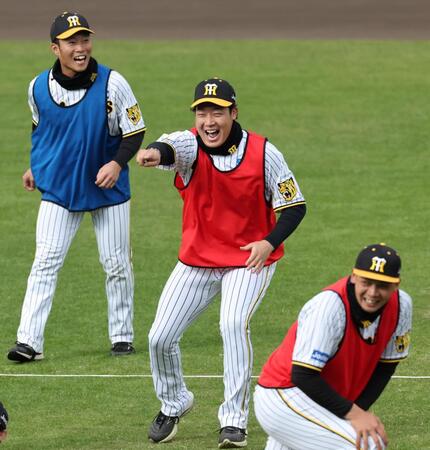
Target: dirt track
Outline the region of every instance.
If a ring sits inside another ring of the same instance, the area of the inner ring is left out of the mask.
[[[65,10],[77,10],[87,17],[97,33],[97,38],[124,39],[206,39],[267,38],[283,39],[287,38],[310,39],[430,39],[430,0],[211,0],[74,0],[29,0],[19,1],[3,0],[0,17],[0,39],[48,39],[50,23],[55,16]]]

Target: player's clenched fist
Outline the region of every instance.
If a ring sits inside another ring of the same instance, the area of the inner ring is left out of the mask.
[[[31,169],[28,169],[23,175],[22,177],[23,185],[24,188],[29,191],[34,191],[35,189],[35,183],[33,175]]]
[[[156,166],[160,164],[161,156],[160,151],[157,149],[153,148],[149,148],[147,149],[140,149],[137,154],[136,157],[137,164],[144,167],[152,167]]]

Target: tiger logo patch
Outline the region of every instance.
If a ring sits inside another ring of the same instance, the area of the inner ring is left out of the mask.
[[[297,194],[297,187],[296,187],[294,179],[292,177],[278,184],[278,188],[280,193],[286,201],[291,201]]]
[[[400,336],[396,336],[395,341],[395,343],[396,349],[398,353],[402,353],[409,347],[410,343],[410,334],[408,333],[404,334],[406,335]]]
[[[140,120],[142,116],[140,109],[138,104],[136,102],[136,104],[130,107],[131,108],[126,108],[128,118],[133,125],[137,125]]]

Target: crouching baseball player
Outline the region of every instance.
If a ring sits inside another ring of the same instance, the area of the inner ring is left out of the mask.
[[[394,372],[399,361],[407,357],[409,348],[412,310],[412,301],[408,294],[399,289],[401,260],[395,250],[382,244],[368,246],[359,253],[351,276],[340,279],[307,302],[299,313],[298,319],[291,327],[282,343],[269,358],[263,368],[254,395],[255,413],[260,424],[269,436],[265,450],[341,450],[345,449],[384,450],[387,444],[387,435],[380,419],[368,410],[381,394]]]

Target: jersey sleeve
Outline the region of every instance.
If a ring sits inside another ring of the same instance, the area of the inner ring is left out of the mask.
[[[299,204],[305,204],[305,199],[302,193],[293,173],[289,168],[282,154],[274,145],[267,141],[265,155],[265,187],[266,199],[271,202],[274,210],[279,211],[285,208]]]
[[[28,103],[32,116],[32,121],[35,127],[36,125],[37,127],[39,120],[39,115],[36,103],[35,102],[33,93],[34,85],[36,80],[36,76],[30,83],[29,85],[28,92]]]
[[[346,315],[344,305],[338,294],[332,291],[322,291],[306,303],[299,314],[296,340],[293,352],[293,364],[321,371],[327,362],[337,351],[343,336],[346,322]]]
[[[183,131],[178,131],[168,134],[164,134],[157,139],[157,141],[166,143],[173,149],[175,156],[175,160],[174,164],[167,166],[159,166],[159,168],[166,170],[173,170],[177,171],[187,185],[187,180],[190,176],[192,171],[192,167],[196,159],[198,146],[196,138],[188,129]]]
[[[122,75],[115,71],[111,71],[108,83],[108,92],[107,96],[108,100],[108,118],[109,130],[112,135],[116,136],[121,134],[124,137],[136,134],[146,129],[143,117],[139,105],[129,84]]]
[[[399,297],[400,307],[398,324],[395,331],[381,356],[381,362],[385,362],[389,363],[398,362],[408,356],[410,344],[410,334],[412,326],[412,298],[405,292],[399,289]]]

